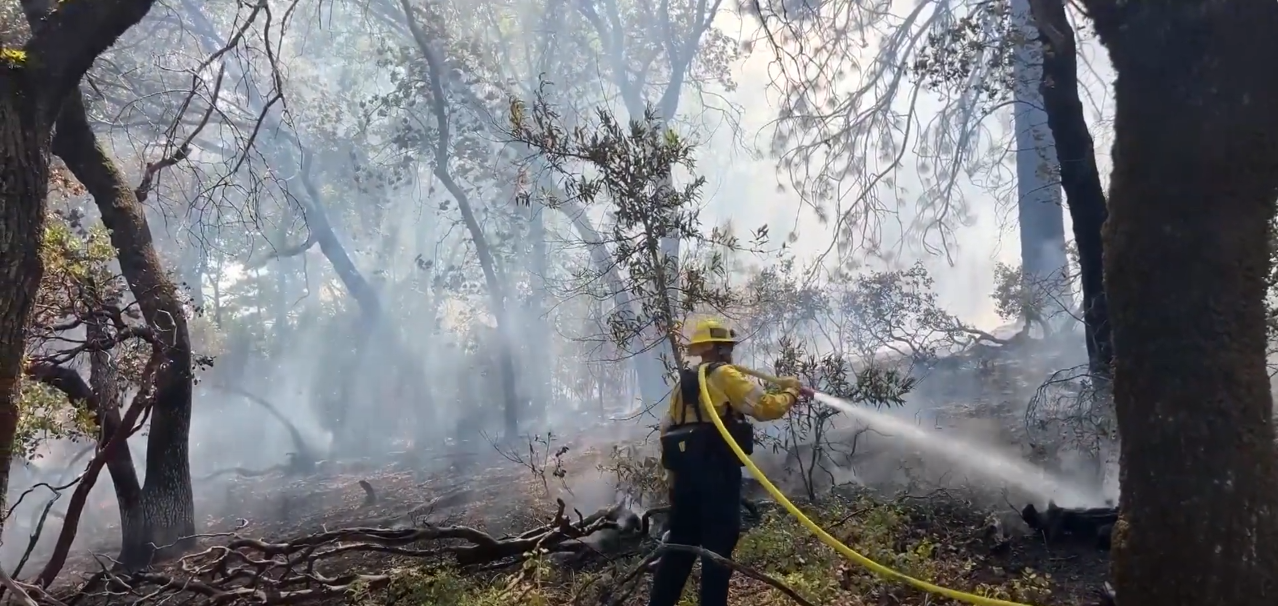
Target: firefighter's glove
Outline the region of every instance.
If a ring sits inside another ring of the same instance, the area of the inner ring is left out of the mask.
[[[798,377],[778,377],[778,384],[787,391],[797,396],[795,398],[801,397],[807,399],[812,398],[815,392],[810,388],[803,385]]]
[[[777,384],[784,389],[798,391],[802,388],[802,384],[799,378],[791,376],[785,377],[777,377]]]

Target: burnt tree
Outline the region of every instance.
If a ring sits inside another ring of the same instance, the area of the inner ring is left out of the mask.
[[[1083,1],[1115,68],[1115,140],[1104,265],[1115,347],[1114,391],[1121,442],[1122,480],[1121,517],[1114,533],[1114,580],[1123,606],[1272,605],[1278,597],[1278,476],[1275,472],[1273,405],[1266,368],[1265,289],[1268,260],[1268,229],[1278,189],[1278,76],[1258,67],[1278,61],[1278,4],[1269,0],[1182,0],[1178,2]]]
[[[18,380],[22,371],[24,329],[31,312],[43,269],[39,255],[49,184],[52,129],[65,98],[76,89],[81,78],[99,56],[149,12],[154,0],[71,0],[58,3],[51,13],[45,3],[29,0],[22,3],[32,26],[32,37],[20,48],[0,48],[0,241],[0,320],[0,462],[0,500],[7,489],[8,470],[18,418]]]
[[[1075,243],[1078,248],[1085,334],[1090,369],[1094,376],[1109,377],[1113,358],[1112,342],[1107,298],[1103,278],[1103,248],[1102,228],[1108,216],[1107,204],[1095,158],[1094,142],[1088,127],[1078,89],[1076,36],[1068,18],[1063,0],[1031,0],[1031,8],[1043,45],[1043,75],[1040,88],[1060,167],[1060,177],[1072,223]]]

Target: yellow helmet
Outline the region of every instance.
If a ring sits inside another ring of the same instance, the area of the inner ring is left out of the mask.
[[[689,350],[699,350],[701,346],[716,343],[734,344],[738,342],[735,332],[716,319],[701,320],[696,326],[688,344]]]

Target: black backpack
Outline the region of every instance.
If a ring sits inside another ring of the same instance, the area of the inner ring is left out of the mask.
[[[672,426],[661,438],[662,464],[666,469],[675,470],[688,465],[703,465],[709,462],[734,462],[739,466],[743,465],[702,410],[698,367],[681,369],[679,386],[682,404],[685,408],[683,418],[687,418],[687,407],[692,407],[696,422],[684,422]],[[725,415],[721,417],[728,432],[747,456],[753,454],[754,439],[753,426],[744,417],[729,406]],[[725,364],[719,361],[706,365],[706,376]]]

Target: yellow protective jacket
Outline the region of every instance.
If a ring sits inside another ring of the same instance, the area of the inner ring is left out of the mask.
[[[771,421],[783,417],[797,401],[799,395],[797,390],[789,389],[770,394],[733,366],[724,364],[707,373],[706,382],[710,398],[715,405],[715,412],[721,417],[726,416],[729,405],[733,411],[760,421]],[[660,425],[662,436],[674,425],[699,422],[695,413],[700,409],[701,402],[689,402],[685,408],[680,388],[676,387],[670,396],[668,410]]]

